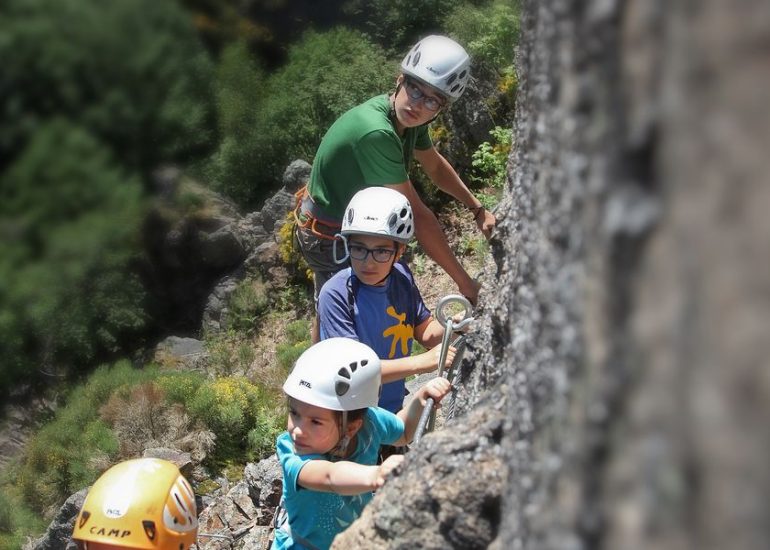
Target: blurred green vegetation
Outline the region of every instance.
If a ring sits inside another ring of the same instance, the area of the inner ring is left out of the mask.
[[[23,381],[39,370],[58,372],[63,364],[76,368],[89,365],[99,354],[117,352],[145,323],[144,292],[137,278],[129,268],[138,248],[138,231],[143,206],[139,181],[116,164],[111,153],[85,130],[62,119],[55,119],[35,132],[28,145],[0,177],[0,187],[4,201],[0,201],[1,230],[5,237],[0,245],[0,346],[5,366],[0,372],[0,393],[12,384]]]

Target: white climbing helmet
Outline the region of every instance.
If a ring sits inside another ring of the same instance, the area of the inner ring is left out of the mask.
[[[330,338],[313,345],[300,356],[283,386],[284,392],[289,396],[308,404],[336,411],[348,411],[377,406],[381,380],[381,368],[380,359],[370,347],[358,341],[346,338]]]
[[[404,244],[408,243],[414,234],[414,224],[412,208],[407,198],[399,192],[386,187],[368,187],[356,193],[348,204],[343,219],[341,229],[341,235],[346,236],[353,234],[380,236],[387,237]]]
[[[455,41],[445,36],[431,35],[424,38],[414,45],[404,58],[401,64],[401,70],[403,74],[413,77],[430,86],[449,98],[450,103],[456,101],[463,93],[470,77],[470,59],[465,49]]]

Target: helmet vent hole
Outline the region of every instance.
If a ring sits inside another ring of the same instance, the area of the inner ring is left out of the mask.
[[[338,371],[338,375],[341,377],[348,379],[348,380],[352,378],[350,373],[347,369],[343,367]]]
[[[447,79],[446,83],[447,85],[451,85],[457,77],[457,75],[458,74],[454,73]]]
[[[407,57],[405,64],[408,65],[411,59],[411,52]]]
[[[366,359],[364,359],[360,361],[360,364],[362,367],[367,365],[368,364],[368,360]]]
[[[411,233],[412,229],[412,227],[410,224],[407,228],[407,233]]]
[[[452,87],[451,92],[457,92],[455,91],[459,88],[459,84],[456,84],[456,85]]]
[[[352,372],[356,372],[356,371],[358,367],[358,363],[357,362],[353,362],[349,365]]]
[[[399,234],[403,233],[405,228],[405,224],[401,223],[403,224],[400,224],[396,232]]]
[[[417,66],[417,65],[419,62],[421,56],[421,52],[417,52],[414,57],[412,62],[412,66]]]
[[[461,80],[464,79],[467,73],[467,70],[464,70],[460,73],[459,77]]]
[[[342,381],[337,381],[335,384],[335,392],[337,396],[342,396],[346,394],[350,388],[350,384],[348,382]]]
[[[406,208],[402,208],[402,209],[400,212],[399,217],[403,219],[404,218],[406,217],[408,213]]]
[[[388,222],[388,226],[392,228],[393,227],[394,227],[397,222],[397,215],[394,213],[392,213],[389,217]]]
[[[156,537],[156,530],[155,523],[150,520],[143,520],[142,525],[144,529],[146,535],[150,541],[154,541]]]
[[[91,513],[85,510],[83,510],[81,514],[79,525],[80,528],[84,527],[83,526],[88,520],[91,514]]]

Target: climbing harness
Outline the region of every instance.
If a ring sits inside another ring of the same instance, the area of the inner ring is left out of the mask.
[[[296,224],[298,228],[309,230],[312,234],[321,239],[333,241],[338,240],[337,234],[341,228],[341,224],[327,215],[313,200],[307,191],[307,186],[304,186],[295,193],[296,204],[293,213]]]
[[[436,308],[436,320],[445,327],[439,362],[438,377],[443,376],[446,357],[453,331],[460,330],[473,321],[471,304],[464,296],[456,295],[448,295],[440,300]],[[419,442],[426,430],[432,431],[435,423],[434,400],[429,397],[418,423],[414,439],[416,445]],[[463,319],[455,325],[453,319],[445,313],[446,306],[453,303],[457,303],[464,307]],[[457,356],[447,372],[450,379],[455,366]],[[460,339],[454,341],[459,343]],[[462,344],[464,349],[464,338]]]

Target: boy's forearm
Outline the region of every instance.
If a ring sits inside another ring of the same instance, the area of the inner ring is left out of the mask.
[[[382,360],[381,365],[381,382],[384,384],[403,379],[414,374],[418,374],[421,369],[418,361],[416,357],[411,356],[403,358],[390,360]]]
[[[437,346],[442,341],[444,333],[444,328],[437,320],[432,318],[430,322],[425,329],[419,336],[417,339],[423,347],[430,348]]]

